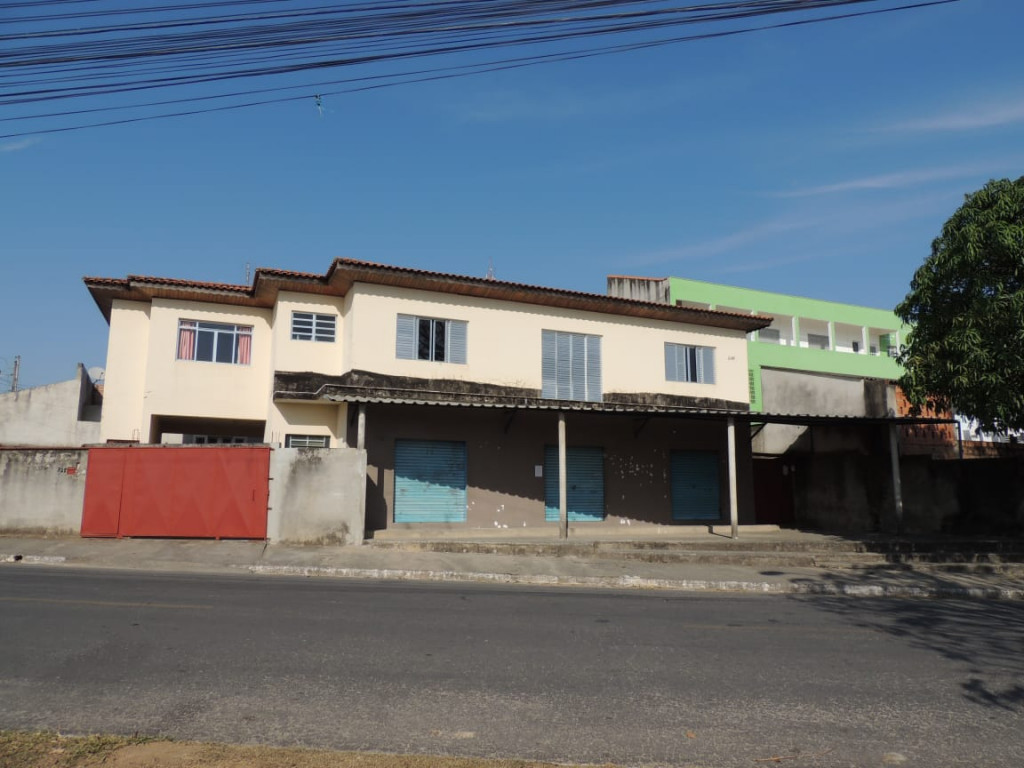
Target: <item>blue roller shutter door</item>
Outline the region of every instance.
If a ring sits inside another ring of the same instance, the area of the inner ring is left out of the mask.
[[[699,451],[672,451],[670,457],[672,519],[679,521],[705,520],[712,521],[721,519],[720,497],[719,458],[717,452]]]
[[[567,447],[567,494],[568,520],[574,522],[601,521],[605,515],[604,482],[604,453],[602,447]],[[559,522],[559,470],[557,446],[545,446],[544,469],[545,503],[545,519],[549,522]]]
[[[465,522],[467,509],[466,492],[466,444],[461,442],[415,440],[395,440],[395,471],[394,522],[399,523],[442,523]]]

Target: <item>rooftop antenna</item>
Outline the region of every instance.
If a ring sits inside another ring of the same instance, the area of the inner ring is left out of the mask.
[[[493,260],[492,256],[489,260],[488,271],[487,269],[486,279],[491,280],[495,280],[495,274]]]
[[[11,392],[18,392],[19,390],[20,355],[16,355],[14,358],[13,367],[13,371],[11,379]]]
[[[315,105],[318,111],[320,118],[323,118],[323,110],[322,99],[320,94],[316,94],[314,97],[315,101]]]
[[[245,269],[245,282],[247,286],[250,282],[251,276],[251,264],[248,262],[246,262]]]

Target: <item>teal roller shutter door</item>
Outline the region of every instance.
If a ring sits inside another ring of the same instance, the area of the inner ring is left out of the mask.
[[[672,451],[670,457],[672,520],[717,520],[721,519],[720,498],[719,461],[717,453],[704,451]]]
[[[572,522],[602,521],[605,515],[604,482],[604,453],[602,447],[567,447],[567,497],[568,519]],[[544,477],[545,497],[545,519],[549,522],[559,522],[558,447],[545,445]]]
[[[394,522],[399,523],[446,523],[466,521],[466,443],[459,442],[412,440],[395,440],[395,471]]]

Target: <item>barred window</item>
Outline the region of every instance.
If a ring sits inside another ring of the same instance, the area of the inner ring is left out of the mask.
[[[302,435],[286,434],[285,439],[285,448],[329,448],[329,437],[325,435]]]
[[[334,342],[336,335],[336,316],[332,315],[301,312],[292,312],[291,340],[309,340],[323,342]]]

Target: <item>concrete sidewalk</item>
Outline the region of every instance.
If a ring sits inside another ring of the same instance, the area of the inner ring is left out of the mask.
[[[919,566],[838,568],[788,565],[791,560],[762,553],[755,564],[736,564],[727,560],[653,562],[610,556],[606,549],[588,554],[579,547],[564,555],[552,555],[549,548],[532,553],[526,544],[518,545],[520,554],[436,551],[374,546],[287,546],[245,541],[0,537],[0,569],[38,565],[208,573],[451,582],[475,582],[516,585],[769,594],[812,594],[875,597],[911,597],[997,599],[1024,599],[1024,579],[1019,571],[1004,573],[962,573]]]

